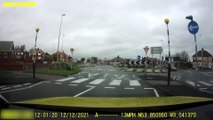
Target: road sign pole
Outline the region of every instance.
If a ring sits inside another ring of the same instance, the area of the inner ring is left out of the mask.
[[[195,58],[196,56],[195,60],[196,64],[196,69],[198,69],[198,65],[197,56],[197,45],[196,34],[194,34],[195,47]]]

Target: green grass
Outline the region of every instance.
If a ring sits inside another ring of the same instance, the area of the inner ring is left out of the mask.
[[[30,104],[50,105],[57,106],[61,106],[80,107],[105,107],[109,108],[118,107],[122,108],[123,107],[144,107],[161,106],[176,105],[180,104],[196,102],[207,101],[213,101],[213,99],[197,97],[189,97],[178,96],[174,97],[141,97],[131,98],[133,97],[127,98],[114,98],[90,97],[60,97],[48,98],[42,99],[30,100],[18,102],[15,103]]]
[[[65,76],[65,77],[69,75],[75,74],[81,71],[80,67],[77,66],[75,67],[71,70],[58,70],[46,68],[37,68],[36,70],[36,74],[41,74],[56,75]],[[24,71],[27,72],[33,72],[31,71]]]

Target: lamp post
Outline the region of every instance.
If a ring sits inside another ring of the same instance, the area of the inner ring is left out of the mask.
[[[37,37],[39,30],[39,28],[36,28],[35,31],[36,31],[35,42],[34,47],[33,60],[33,77],[35,80],[35,71],[36,57],[36,47],[37,41]]]
[[[66,14],[62,14],[61,19],[59,30],[58,40],[57,53],[57,61],[59,61],[59,53],[60,39],[61,34],[62,20],[63,16],[67,15]]]
[[[170,55],[170,42],[169,29],[168,25],[169,23],[169,19],[167,18],[165,18],[164,21],[166,24],[167,29],[168,43],[168,83],[167,84],[169,87],[170,83],[171,70],[171,66]]]
[[[188,29],[190,33],[194,35],[195,47],[195,61],[196,63],[195,68],[198,69],[197,54],[197,44],[196,33],[198,32],[199,28],[198,24],[193,20],[193,16],[191,15],[187,16],[186,15],[186,19],[191,20],[191,21],[188,25]]]

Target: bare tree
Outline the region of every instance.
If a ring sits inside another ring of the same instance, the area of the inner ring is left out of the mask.
[[[176,56],[180,58],[180,61],[184,61],[184,62],[189,60],[189,56],[187,52],[185,51],[181,51],[183,52],[176,53]]]

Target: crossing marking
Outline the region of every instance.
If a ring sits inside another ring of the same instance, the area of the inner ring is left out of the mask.
[[[210,77],[212,77],[212,75],[208,75],[210,74],[204,72],[200,72],[200,73]]]
[[[141,86],[141,85],[138,80],[130,80],[129,83],[130,81],[130,86]]]
[[[199,83],[200,83],[207,86],[213,86],[213,84],[208,83],[203,81],[199,81]]]
[[[118,86],[121,84],[121,80],[114,80],[110,82],[109,85],[113,85]]]
[[[104,78],[106,78],[108,74],[106,73],[104,76]]]
[[[69,86],[78,86],[78,84],[69,84]]]
[[[88,78],[83,78],[70,82],[73,83],[79,83],[89,80]]]
[[[123,75],[119,77],[118,75],[114,75],[116,78],[121,79],[124,77],[126,76],[124,75]]]
[[[90,84],[97,85],[103,82],[105,79],[97,79],[89,83]]]
[[[61,85],[63,83],[59,82],[55,82],[54,84]]]
[[[0,86],[0,88],[3,88],[7,86],[5,86]]]
[[[66,78],[57,80],[54,81],[62,82],[70,80],[75,79],[75,77],[70,77]]]

